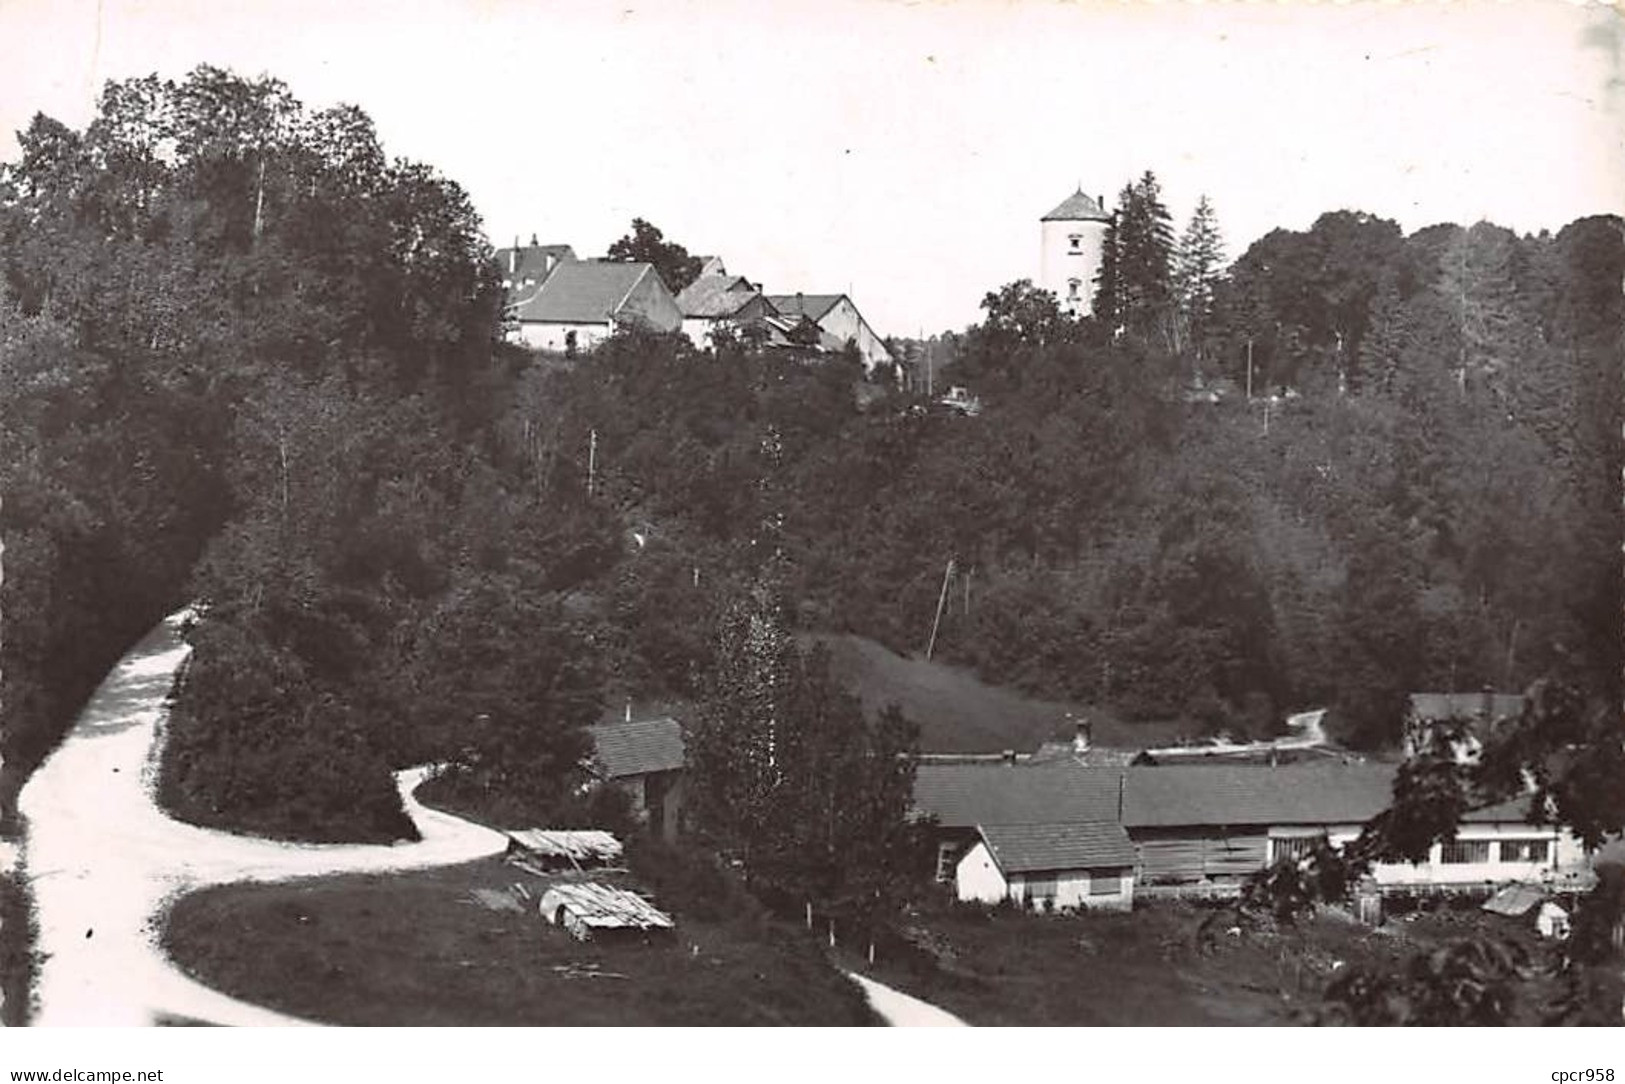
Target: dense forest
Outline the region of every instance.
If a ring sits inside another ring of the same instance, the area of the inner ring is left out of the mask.
[[[803,358],[724,338],[701,351],[680,337],[625,331],[582,360],[534,358],[503,344],[501,287],[478,219],[459,186],[423,165],[388,158],[359,109],[306,110],[281,83],[202,68],[178,84],[152,78],[110,84],[84,132],[38,116],[0,179],[0,487],[5,545],[0,748],[13,791],[123,647],[166,612],[195,599],[194,654],[171,716],[161,797],[184,818],[309,839],[385,839],[409,833],[387,770],[427,759],[446,761],[456,784],[545,810],[564,800],[603,705],[703,695],[720,620],[753,583],[770,532],[791,627],[857,632],[905,653],[922,648],[954,561],[936,652],[1002,684],[1215,730],[1266,731],[1289,709],[1333,705],[1344,740],[1375,748],[1396,737],[1402,695],[1418,688],[1519,688],[1559,675],[1597,703],[1620,703],[1621,221],[1601,216],[1526,238],[1485,223],[1402,232],[1392,221],[1339,210],[1301,232],[1275,230],[1224,267],[1211,205],[1176,237],[1150,173],[1123,189],[1092,319],[1071,320],[1028,282],[993,289],[978,324],[948,339],[952,381],[972,387],[986,408],[974,418],[939,409],[885,372],[865,376],[854,357]]]

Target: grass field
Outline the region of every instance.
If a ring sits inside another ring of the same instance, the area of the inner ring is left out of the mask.
[[[1038,700],[1011,689],[987,684],[969,671],[935,662],[900,656],[871,640],[848,634],[815,637],[830,651],[833,669],[838,678],[859,696],[867,710],[874,711],[893,701],[921,727],[921,751],[936,753],[998,753],[1006,750],[1033,751],[1043,740],[1072,738],[1068,716],[1090,719],[1095,744],[1106,747],[1136,749],[1169,741],[1180,735],[1177,724],[1124,722],[1108,711],[1086,704]]]
[[[1516,932],[1507,920],[1472,909],[1421,914],[1371,929],[1335,913],[1322,914],[1293,928],[1231,932],[1222,926],[1205,946],[1195,934],[1207,912],[1192,905],[1168,903],[1142,907],[1129,914],[1038,915],[1014,910],[935,907],[915,921],[938,954],[883,960],[874,973],[881,981],[936,1004],[977,1026],[1103,1026],[1168,1025],[1284,1026],[1312,1023],[1326,984],[1342,967],[1392,965],[1416,952],[1482,930],[1533,940],[1532,931]],[[1543,1001],[1522,1006],[1529,1015],[1543,1008]]]
[[[536,897],[538,879],[492,859],[438,870],[383,876],[349,876],[271,885],[239,885],[211,889],[181,898],[169,917],[164,945],[181,968],[228,994],[308,1019],[342,1025],[848,1025],[874,1022],[861,991],[832,967],[819,946],[801,932],[754,916],[698,918],[673,909],[678,926],[675,936],[616,943],[581,943],[544,921],[534,909],[496,910],[475,900],[474,889],[504,892],[516,881],[526,882]]]

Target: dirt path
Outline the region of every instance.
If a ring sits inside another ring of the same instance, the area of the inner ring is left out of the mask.
[[[170,899],[211,884],[413,869],[468,861],[500,852],[507,841],[497,832],[421,806],[410,796],[424,773],[418,768],[396,776],[407,810],[423,838],[420,842],[394,845],[301,845],[235,835],[176,822],[156,806],[154,791],[163,703],[189,650],[179,635],[185,611],[168,618],[125,657],[90,700],[68,738],[27,783],[20,802],[29,828],[20,859],[33,891],[43,961],[36,986],[35,1025],[140,1025],[172,1020],[243,1026],[285,1026],[311,1023],[233,999],[186,976],[168,960],[157,944],[164,910]],[[892,1026],[963,1026],[963,1022],[938,1008],[864,977],[851,974],[877,1011]]]
[[[965,1022],[937,1007],[856,973],[848,972],[848,976],[862,988],[871,1006],[891,1027],[966,1027]]]
[[[421,806],[409,796],[422,777],[421,769],[398,774],[407,810],[423,837],[420,842],[394,845],[295,845],[200,828],[171,820],[154,802],[158,725],[173,677],[189,650],[179,636],[184,613],[172,615],[125,657],[89,702],[68,739],[30,779],[20,801],[29,829],[21,857],[33,889],[40,930],[37,948],[45,955],[36,989],[38,1008],[32,1023],[43,1025],[145,1025],[167,1017],[237,1025],[297,1024],[302,1022],[232,999],[189,979],[170,963],[157,946],[158,923],[167,900],[202,885],[418,868],[468,861],[501,851],[505,841],[498,833]]]

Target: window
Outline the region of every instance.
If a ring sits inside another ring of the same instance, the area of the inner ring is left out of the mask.
[[[1078,300],[1080,295],[1081,280],[1076,278],[1072,278],[1068,280],[1068,300]]]
[[[1305,836],[1290,838],[1278,838],[1270,840],[1270,861],[1271,865],[1284,861],[1299,861],[1310,853],[1316,844],[1324,841],[1325,836]]]
[[[1468,864],[1488,862],[1490,857],[1490,840],[1461,840],[1446,841],[1442,846],[1441,862],[1445,864]]]
[[[1119,894],[1121,888],[1121,872],[1116,870],[1091,870],[1089,881],[1089,896],[1107,896]]]
[[[936,872],[936,881],[941,882],[948,882],[954,879],[958,857],[957,849],[953,843],[944,842],[938,844]]]
[[[1531,863],[1545,863],[1548,858],[1549,839],[1509,839],[1500,841],[1499,848],[1500,862]]]
[[[1057,892],[1057,883],[1054,876],[1030,876],[1026,882],[1026,898],[1029,905],[1038,908],[1046,907],[1053,902]]]
[[[1070,251],[1075,252],[1081,251],[1082,234],[1071,234],[1068,238]]]

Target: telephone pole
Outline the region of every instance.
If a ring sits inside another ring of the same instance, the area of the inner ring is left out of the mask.
[[[597,445],[596,428],[590,430],[589,441],[589,471],[587,485],[587,494],[590,498],[594,494],[596,466],[596,449]]]
[[[931,661],[943,611],[955,565],[955,561],[951,556],[945,567],[945,573],[926,654],[926,661]]]

